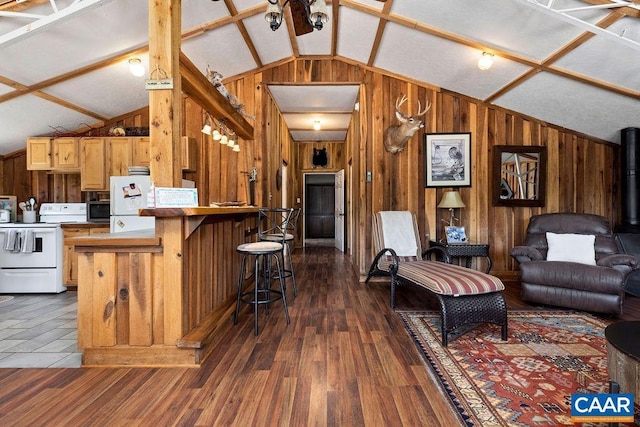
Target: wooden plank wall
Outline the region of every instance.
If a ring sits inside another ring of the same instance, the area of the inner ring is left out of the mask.
[[[299,168],[302,172],[311,173],[315,172],[319,173],[334,172],[344,169],[345,165],[344,156],[345,143],[332,143],[309,142],[307,143],[297,143],[294,150],[298,153],[299,163]],[[328,163],[326,167],[318,167],[313,165],[312,158],[313,160],[314,149],[320,150],[322,149],[326,149]]]
[[[426,133],[472,132],[472,187],[459,189],[467,207],[458,213],[471,239],[490,243],[493,263],[493,272],[503,276],[514,276],[518,268],[508,255],[509,248],[523,242],[528,218],[537,213],[563,211],[595,213],[606,216],[615,224],[619,221],[618,195],[619,146],[587,137],[456,94],[348,65],[335,60],[296,60],[263,72],[263,83],[338,83],[361,82],[360,129],[351,129],[346,141],[343,168],[357,160],[361,163],[352,179],[361,183],[353,197],[359,201],[353,208],[357,242],[351,242],[360,273],[365,273],[373,256],[370,239],[370,215],[376,211],[406,209],[416,212],[423,242],[427,244],[427,237],[440,238],[442,234],[441,219],[449,213],[436,208],[446,188],[425,188],[423,139]],[[504,144],[548,146],[547,204],[542,208],[492,207],[491,193],[492,146]],[[393,156],[384,150],[382,141],[385,128],[395,123],[395,99],[403,94],[408,95],[407,105],[415,111],[418,102],[430,101],[432,106],[426,117],[426,125],[410,141],[404,152]],[[372,172],[372,182],[363,184],[367,170]],[[474,267],[485,268],[484,260],[475,260]],[[300,174],[307,155],[301,152]]]
[[[184,134],[200,140],[198,171],[185,177],[196,181],[202,204],[220,200],[248,200],[246,174],[255,165],[258,169],[257,202],[264,206],[279,206],[281,196],[275,186],[275,173],[284,161],[288,166],[289,205],[293,207],[297,197],[301,197],[302,174],[308,165],[310,143],[297,147],[292,143],[281,114],[277,109],[266,88],[267,84],[343,83],[360,84],[360,107],[340,154],[341,168],[347,170],[347,184],[352,199],[348,201],[354,235],[347,245],[360,273],[365,273],[373,256],[371,241],[371,214],[380,210],[409,210],[416,212],[423,242],[442,235],[441,219],[449,213],[436,207],[447,188],[424,188],[424,133],[449,132],[472,132],[472,187],[458,189],[467,207],[458,212],[470,238],[490,244],[494,273],[503,276],[514,276],[518,268],[508,255],[509,248],[522,243],[529,218],[536,213],[564,211],[594,213],[606,216],[616,225],[619,221],[619,146],[598,140],[453,93],[369,70],[334,59],[298,59],[224,83],[230,92],[236,94],[249,114],[254,115],[255,140],[240,141],[242,152],[234,153],[200,134],[205,115],[197,105],[185,100]],[[491,196],[492,146],[509,145],[546,145],[548,152],[546,204],[541,208],[492,207]],[[418,101],[430,100],[432,107],[426,115],[425,128],[417,132],[402,153],[392,155],[384,150],[382,139],[385,129],[396,122],[394,105],[396,98],[403,94],[409,96],[406,106],[415,111]],[[46,191],[40,192],[42,200],[71,197],[73,184],[64,182],[53,185],[51,175],[45,175]],[[4,193],[30,192],[19,188],[23,180],[8,181],[15,160],[4,159]],[[144,113],[136,112],[138,122],[144,125]],[[372,182],[365,182],[366,171],[372,172]],[[484,261],[475,261],[474,267],[484,268]],[[225,258],[219,262],[235,262]]]

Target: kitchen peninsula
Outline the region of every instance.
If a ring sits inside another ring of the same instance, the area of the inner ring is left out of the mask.
[[[251,240],[256,232],[258,207],[215,208],[195,207],[189,208],[140,209],[140,215],[156,217],[156,229],[125,233],[112,233],[71,239],[79,258],[79,280],[82,284],[78,290],[78,344],[83,353],[83,366],[198,366],[216,345],[221,334],[233,326],[230,317],[233,307],[236,283],[221,278],[236,277],[240,261],[235,250],[234,242]],[[215,263],[224,254],[235,262]]]

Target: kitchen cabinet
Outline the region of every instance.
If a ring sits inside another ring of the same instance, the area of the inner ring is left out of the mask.
[[[48,137],[33,137],[27,139],[27,170],[50,170],[68,172],[80,172],[79,157],[79,138],[73,137],[52,138]]]
[[[33,137],[27,139],[27,170],[51,170],[51,146],[52,148],[51,138],[47,137]]]
[[[78,225],[69,226],[65,225],[63,229],[63,284],[66,286],[78,286],[78,255],[74,250],[74,246],[68,243],[70,238],[87,236],[110,233],[109,224],[83,224],[82,226]]]
[[[107,138],[108,148],[108,156],[109,160],[107,169],[108,171],[108,176],[123,176],[128,175],[128,167],[132,165],[132,145],[129,137],[114,137],[112,138]]]
[[[150,156],[149,152],[150,148],[150,137],[136,137],[131,139],[132,149],[132,166],[150,166]]]
[[[81,190],[86,191],[108,191],[107,159],[108,161],[105,138],[90,137],[92,138],[82,138],[80,141],[80,159],[81,181]]]
[[[79,155],[78,150],[79,146],[78,142],[78,138],[72,137],[67,137],[63,138],[57,138],[53,140],[53,169],[59,170],[76,171],[80,171],[79,162]]]
[[[104,138],[84,138],[80,139],[81,153],[80,159],[81,185],[81,191],[109,191],[109,176],[124,176],[129,175],[128,168],[132,166],[146,166],[150,165],[149,150],[150,142],[149,137],[106,137]]]

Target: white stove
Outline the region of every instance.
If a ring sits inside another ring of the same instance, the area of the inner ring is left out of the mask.
[[[44,223],[56,223],[79,222],[86,222],[86,203],[43,203],[40,208],[39,212],[40,216],[40,221]]]
[[[62,281],[63,253],[63,236],[61,223],[86,221],[86,205],[82,203],[43,203],[40,209],[40,223],[0,223],[0,275],[0,293],[59,293],[67,290]]]

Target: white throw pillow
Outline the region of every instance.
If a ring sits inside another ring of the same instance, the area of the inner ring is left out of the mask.
[[[547,232],[546,237],[548,246],[547,261],[564,261],[573,262],[591,265],[596,265],[595,256],[595,236],[591,235],[571,234],[572,233],[559,234]]]

